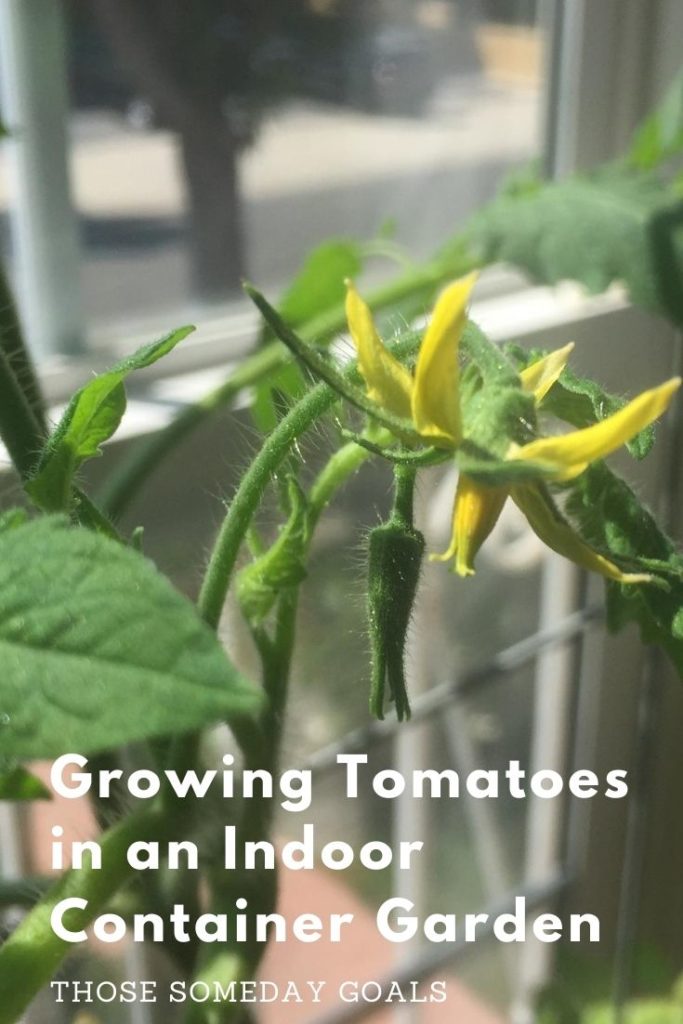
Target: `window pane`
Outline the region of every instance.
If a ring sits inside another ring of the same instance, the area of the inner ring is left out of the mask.
[[[414,258],[432,253],[495,188],[507,171],[537,155],[542,41],[532,0],[406,0],[400,3],[351,0],[288,0],[274,3],[207,0],[189,5],[179,0],[66,2],[71,109],[71,169],[81,231],[86,311],[90,325],[163,313],[164,320],[201,300],[225,302],[235,295],[244,274],[271,289],[286,283],[311,247],[330,235],[344,234],[366,239],[391,232]],[[385,257],[374,264],[375,275],[391,273],[394,266]]]

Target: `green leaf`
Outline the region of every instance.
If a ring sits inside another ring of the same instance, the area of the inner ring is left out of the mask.
[[[130,372],[148,367],[167,354],[195,329],[189,325],[173,331],[160,340],[144,346],[106,372],[97,376],[74,395],[60,422],[48,440],[39,462],[37,473],[27,486],[28,493],[39,507],[48,512],[68,510],[71,502],[74,475],[84,461],[100,454],[100,446],[115,434],[126,408],[125,381]]]
[[[556,183],[550,183],[527,195],[511,197],[503,195],[472,219],[468,237],[481,262],[507,262],[526,270],[537,280],[549,284],[568,279],[580,282],[592,293],[601,293],[615,282],[623,282],[633,302],[653,311],[662,312],[657,276],[649,235],[649,224],[654,212],[673,198],[657,177],[613,167],[609,167],[590,176],[578,176]],[[680,259],[683,255],[683,246],[676,247]]]
[[[660,529],[651,513],[643,506],[629,486],[603,463],[594,463],[571,485],[566,509],[576,518],[582,534],[589,543],[614,555],[621,565],[625,564],[637,571],[655,572],[663,577],[665,588],[648,585],[623,585],[607,582],[609,626],[616,631],[633,620],[639,624],[645,642],[660,644],[667,652],[683,677],[683,559],[669,537]]]
[[[541,407],[541,411],[549,413],[579,429],[589,426],[615,413],[626,405],[628,401],[606,391],[594,380],[577,376],[566,367],[559,378],[544,398]],[[635,459],[642,459],[651,451],[655,440],[654,426],[649,426],[634,437],[626,446]],[[521,370],[549,354],[547,350],[528,350],[510,343],[504,348],[517,362]]]
[[[54,757],[71,750],[86,754],[150,737],[182,733],[215,721],[256,712],[260,702],[259,695],[238,675],[214,635],[191,606],[146,559],[131,550],[84,528],[70,528],[65,518],[47,516],[0,535],[0,744],[4,756],[20,760]]]
[[[679,73],[655,111],[644,121],[635,134],[628,158],[633,165],[643,170],[653,169],[683,152],[683,73]]]
[[[308,320],[343,302],[345,297],[345,278],[356,277],[363,270],[363,248],[360,242],[348,239],[332,239],[322,243],[308,255],[302,268],[279,303],[278,310],[285,321],[291,326],[296,328]]]
[[[17,527],[22,525],[28,521],[28,514],[25,509],[17,507],[6,510],[0,516],[0,533],[13,530]]]
[[[34,776],[21,766],[18,766],[6,772],[0,772],[0,801],[20,801],[47,800],[51,799],[51,793],[41,780]]]

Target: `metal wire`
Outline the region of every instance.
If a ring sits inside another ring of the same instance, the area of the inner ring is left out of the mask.
[[[590,607],[571,614],[552,627],[539,631],[499,651],[490,660],[463,673],[455,680],[438,685],[412,702],[412,716],[408,722],[400,723],[393,714],[384,719],[352,731],[310,756],[303,766],[319,775],[336,768],[338,755],[344,753],[364,752],[374,743],[392,736],[398,729],[413,726],[432,717],[454,702],[462,700],[475,690],[478,694],[481,689],[529,663],[542,651],[583,634],[594,624],[605,616],[601,607]]]

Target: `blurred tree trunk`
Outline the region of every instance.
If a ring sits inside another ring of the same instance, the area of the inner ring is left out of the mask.
[[[193,287],[197,295],[213,299],[224,297],[238,290],[245,268],[238,172],[239,139],[233,134],[229,121],[222,114],[223,97],[206,82],[188,82],[180,68],[177,58],[183,47],[192,50],[192,40],[184,37],[186,1],[170,0],[94,0],[94,6],[103,29],[122,66],[144,99],[150,102],[162,123],[177,134],[187,190]],[[198,69],[201,73],[201,57],[197,55]]]
[[[209,299],[220,298],[228,291],[236,291],[245,272],[240,193],[238,175],[238,142],[223,123],[222,128],[212,119],[206,117],[178,132],[191,212],[190,227],[190,245],[194,289],[196,293]]]

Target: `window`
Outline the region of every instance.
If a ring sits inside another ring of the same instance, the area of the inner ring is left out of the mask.
[[[544,37],[533,3],[426,0],[405,3],[293,0],[271,4],[213,3],[188,8],[184,3],[78,3],[68,0],[45,19],[32,16],[30,5],[6,16],[6,118],[11,122],[43,117],[51,126],[9,140],[4,147],[5,184],[18,285],[31,290],[31,303],[57,308],[65,326],[36,323],[36,344],[62,352],[96,338],[106,328],[210,312],[225,311],[239,294],[239,280],[245,274],[273,292],[282,289],[311,248],[332,235],[378,241],[373,275],[393,274],[402,245],[413,258],[425,258],[446,241],[471,211],[492,195],[507,173],[541,154]],[[62,30],[65,41],[48,68],[38,56]],[[68,75],[69,100],[52,86],[59,71]],[[62,294],[49,283],[58,275]]]

